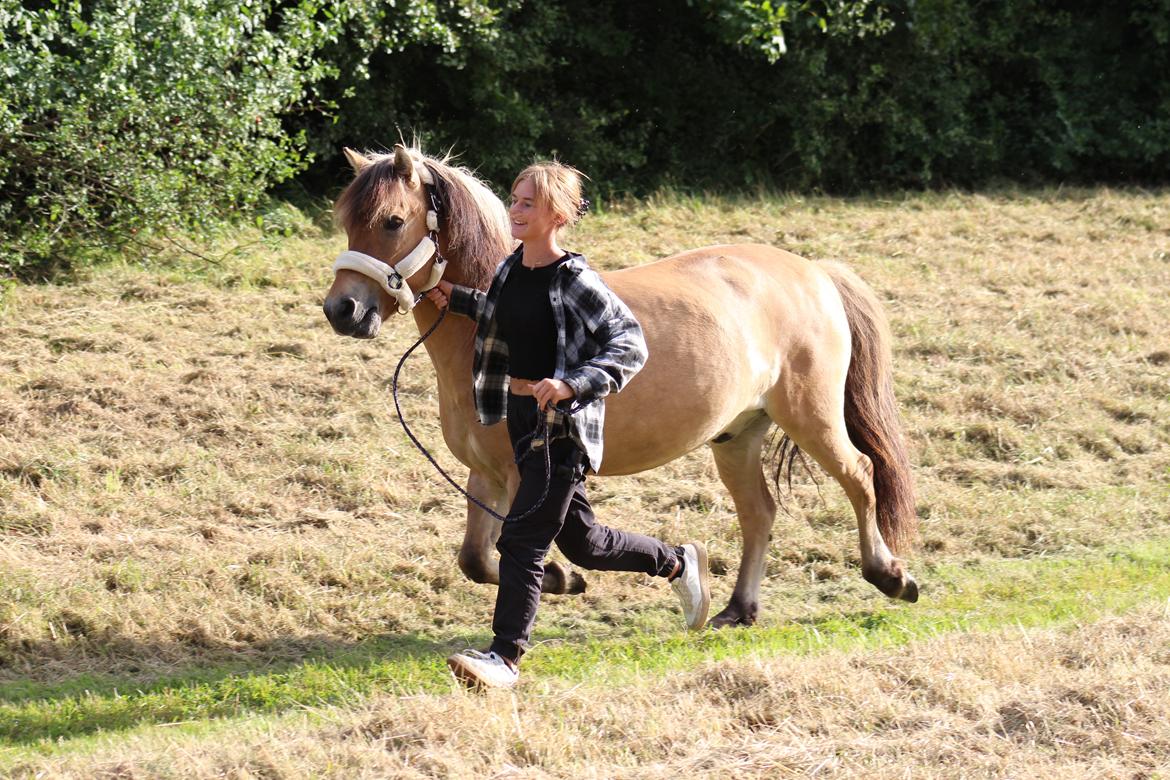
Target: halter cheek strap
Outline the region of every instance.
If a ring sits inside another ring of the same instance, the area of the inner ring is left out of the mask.
[[[426,217],[428,233],[411,252],[393,266],[366,254],[353,250],[343,251],[334,262],[333,271],[348,270],[360,273],[377,282],[382,289],[395,300],[399,314],[405,314],[412,310],[425,292],[435,287],[443,275],[447,264],[446,260],[438,251],[436,242],[441,202],[434,188],[434,179],[430,170],[422,160],[416,160],[415,168],[425,188],[430,204]],[[428,279],[415,296],[406,281],[417,272],[432,256],[436,257]]]

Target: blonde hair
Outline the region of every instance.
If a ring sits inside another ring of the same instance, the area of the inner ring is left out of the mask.
[[[539,205],[547,205],[560,227],[570,226],[576,223],[584,213],[586,203],[582,197],[582,179],[588,178],[574,167],[555,161],[542,161],[530,165],[520,172],[512,184],[512,191],[524,180],[531,180],[535,191],[535,203]]]

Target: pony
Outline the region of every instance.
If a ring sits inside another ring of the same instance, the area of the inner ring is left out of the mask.
[[[700,247],[644,265],[601,274],[605,281],[632,310],[642,325],[649,349],[648,361],[622,392],[606,399],[605,454],[598,476],[634,474],[666,463],[704,445],[710,446],[720,479],[731,495],[742,535],[742,556],[729,603],[708,622],[715,627],[752,624],[758,619],[760,585],[776,507],[764,474],[765,439],[774,425],[783,431],[789,463],[796,452],[806,453],[843,487],[858,524],[862,576],[888,597],[915,602],[919,587],[896,555],[914,542],[917,522],[912,476],[893,391],[891,337],[884,311],[872,290],[852,271],[835,262],[814,262],[768,245],[736,245]],[[499,263],[514,249],[504,204],[469,170],[400,144],[389,155],[344,151],[356,174],[335,203],[335,217],[348,236],[347,256],[356,253],[393,265],[433,235],[439,252],[405,278],[407,307],[421,334],[435,325],[440,312],[428,299],[417,300],[440,256],[446,280],[486,290]],[[466,491],[503,515],[510,505],[519,479],[504,425],[484,426],[477,421],[472,392],[473,321],[448,316],[424,343],[436,372],[442,437],[454,456],[469,469]],[[403,311],[397,298],[370,276],[339,263],[322,308],[334,331],[345,336],[374,339],[386,318]],[[469,500],[465,533],[458,555],[458,566],[473,582],[498,584],[498,562],[491,552],[502,525]],[[586,582],[576,571],[550,560],[541,588],[550,593],[582,593]],[[432,188],[443,205],[438,219],[427,220]]]

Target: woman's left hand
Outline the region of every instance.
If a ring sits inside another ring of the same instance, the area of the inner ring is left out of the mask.
[[[561,401],[573,398],[575,394],[572,388],[560,379],[546,378],[535,383],[531,383],[530,387],[541,411],[545,410],[550,403],[555,404]]]

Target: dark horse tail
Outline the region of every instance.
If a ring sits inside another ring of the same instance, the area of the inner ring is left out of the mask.
[[[826,262],[821,264],[836,286],[845,308],[851,333],[852,352],[845,385],[845,420],[848,434],[854,446],[872,460],[878,526],[887,545],[896,553],[908,550],[917,538],[917,516],[914,486],[893,389],[891,343],[889,324],[881,305],[871,288],[850,269],[840,263]]]

